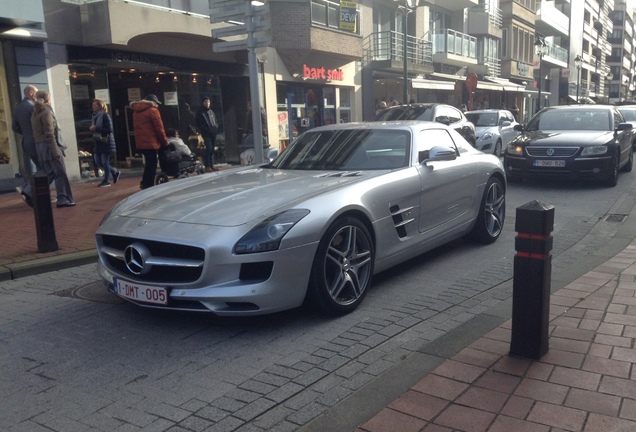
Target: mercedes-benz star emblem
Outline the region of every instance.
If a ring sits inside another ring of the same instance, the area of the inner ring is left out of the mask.
[[[547,155],[549,156],[553,156],[555,152],[553,148],[549,148],[546,152]]]
[[[124,258],[126,266],[130,272],[136,275],[142,275],[148,273],[152,266],[146,264],[146,260],[151,256],[151,254],[147,247],[139,243],[133,243],[124,249]]]

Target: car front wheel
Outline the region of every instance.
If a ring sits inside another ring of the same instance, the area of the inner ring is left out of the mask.
[[[505,191],[502,182],[493,176],[488,182],[482,199],[477,219],[471,234],[474,239],[483,243],[494,243],[500,235],[502,231],[505,218]]]
[[[338,220],[331,225],[321,240],[313,262],[308,292],[308,299],[310,304],[322,312],[332,315],[342,315],[353,311],[363,300],[370,285],[373,273],[374,253],[374,247],[369,232],[363,223],[356,218],[346,217]]]
[[[605,186],[610,187],[614,187],[616,186],[618,182],[619,164],[619,155],[615,156],[614,161],[607,178],[605,182]]]

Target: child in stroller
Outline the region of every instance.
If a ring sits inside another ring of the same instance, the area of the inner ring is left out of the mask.
[[[174,128],[170,128],[165,131],[168,138],[168,146],[160,151],[159,156],[159,163],[161,168],[161,172],[155,176],[155,185],[168,182],[170,177],[178,179],[186,177],[191,173],[197,172],[199,174],[203,174],[205,169],[198,159],[181,139],[178,132]]]

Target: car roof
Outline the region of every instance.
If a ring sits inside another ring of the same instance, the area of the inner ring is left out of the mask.
[[[566,105],[552,106],[544,108],[546,110],[592,110],[596,109],[600,110],[605,109],[612,109],[617,108],[612,105],[600,104],[584,104],[582,105]]]
[[[440,129],[438,128],[453,129],[443,124],[438,122],[418,120],[394,120],[390,121],[362,122],[343,123],[321,126],[309,130],[308,132],[315,131],[333,130],[378,129],[394,130],[401,129],[411,129],[416,127],[433,128]]]

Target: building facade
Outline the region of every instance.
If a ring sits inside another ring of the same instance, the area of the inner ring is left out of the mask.
[[[581,101],[632,101],[634,69],[634,11],[621,0],[553,0],[360,0],[356,3],[327,0],[266,0],[269,44],[257,49],[259,99],[267,114],[268,144],[281,150],[300,133],[311,128],[332,123],[371,120],[380,102],[436,102],[480,108],[519,107],[519,122],[527,121],[540,107]],[[5,113],[0,119],[0,179],[14,178],[24,170],[18,136],[10,131],[11,109],[21,98],[22,89],[29,83],[50,90],[68,150],[67,165],[71,180],[92,175],[91,101],[96,98],[106,101],[114,121],[119,165],[139,164],[129,103],[153,92],[162,101],[161,112],[166,127],[175,128],[196,147],[194,116],[203,96],[209,97],[220,124],[217,162],[239,163],[240,146],[248,119],[246,108],[251,97],[247,50],[217,51],[211,47],[237,38],[214,38],[212,31],[229,25],[216,22],[211,13],[220,2],[193,0],[6,0],[0,13],[0,65],[0,105]],[[465,80],[477,77],[477,87],[469,92]]]

